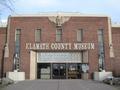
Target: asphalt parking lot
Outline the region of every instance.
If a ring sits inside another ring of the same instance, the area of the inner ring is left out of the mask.
[[[25,81],[19,82],[8,86],[3,88],[3,89],[0,90],[120,90],[116,87],[115,87],[102,83],[90,80],[37,80],[29,81],[31,80],[27,80]]]

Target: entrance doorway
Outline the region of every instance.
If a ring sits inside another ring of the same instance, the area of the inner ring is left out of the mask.
[[[81,79],[83,74],[86,73],[88,73],[89,68],[88,64],[78,63],[37,63],[37,79]]]
[[[78,64],[72,63],[73,64],[68,64],[68,79],[80,79],[81,77],[82,70],[81,65],[82,64]]]
[[[38,63],[37,66],[37,78],[40,79],[50,79],[50,75],[51,77],[50,73],[51,75],[50,71],[51,72],[50,68],[50,64],[48,63]]]
[[[52,78],[55,79],[65,79],[66,77],[66,64],[53,64],[52,67]]]

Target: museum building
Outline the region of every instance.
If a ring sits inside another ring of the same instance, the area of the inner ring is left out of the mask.
[[[0,70],[1,76],[6,76],[6,73],[12,71],[25,72],[25,78],[28,79],[34,80],[35,79],[80,79],[85,78],[92,79],[93,77],[93,73],[97,71],[103,71],[101,70],[109,71],[113,72],[113,75],[118,76],[120,76],[120,62],[120,26],[118,25],[112,25],[110,17],[103,15],[85,15],[78,13],[40,13],[42,14],[34,15],[10,15],[8,18],[7,25],[1,25],[0,28],[0,62],[1,62],[0,66]]]

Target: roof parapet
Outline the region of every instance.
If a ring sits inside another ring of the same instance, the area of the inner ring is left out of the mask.
[[[112,27],[115,27],[118,28],[116,27],[120,28],[120,23],[116,23],[112,24]]]
[[[52,12],[54,13],[46,12],[42,12],[44,13],[32,14],[14,14],[9,17],[51,17],[55,16],[55,17],[60,15],[61,16],[70,17],[74,16],[72,17],[109,17],[107,15],[99,14],[85,14],[77,12]]]
[[[0,23],[0,27],[7,27],[7,23],[5,21],[4,23]]]

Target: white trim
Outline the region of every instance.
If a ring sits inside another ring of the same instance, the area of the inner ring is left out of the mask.
[[[111,59],[113,56],[114,58],[114,53],[112,41],[112,30],[111,25],[112,27],[111,20],[112,19],[108,18],[108,29],[109,41],[110,54]]]
[[[112,27],[115,27],[118,28],[116,27],[120,28],[120,24],[112,24]]]
[[[45,13],[33,14],[17,14],[9,16],[11,17],[51,17],[55,16],[55,17],[59,15],[61,16],[65,16],[69,17],[73,16],[74,17],[109,17],[107,15],[99,14],[100,15],[94,14],[82,14],[77,12],[73,13],[65,12],[59,12],[51,13],[47,13],[43,12]]]
[[[37,71],[37,67],[36,56],[36,52],[32,51],[30,51],[30,80],[35,80],[37,78],[37,74],[36,76],[37,73],[36,74]]]

